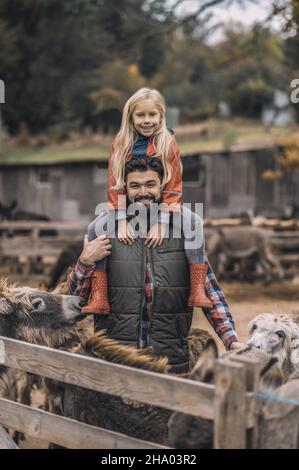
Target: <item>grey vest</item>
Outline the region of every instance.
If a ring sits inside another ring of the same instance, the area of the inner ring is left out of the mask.
[[[164,240],[161,246],[156,248],[147,248],[144,244],[145,239],[138,238],[131,246],[119,242],[117,238],[111,239],[112,247],[111,254],[108,259],[108,266],[109,298],[111,310],[108,321],[108,336],[122,343],[138,347],[138,342],[140,331],[140,321],[143,308],[146,252],[150,263],[154,281],[152,315],[149,328],[149,334],[154,356],[167,356],[173,372],[182,372],[188,370],[189,358],[187,339],[192,321],[193,309],[187,306],[189,291],[189,265],[184,251],[183,240],[170,237]]]

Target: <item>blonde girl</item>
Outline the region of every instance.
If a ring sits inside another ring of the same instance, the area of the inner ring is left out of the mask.
[[[118,219],[118,239],[125,244],[132,244],[134,240],[132,232],[126,218],[125,163],[132,159],[139,158],[156,158],[160,160],[163,166],[162,195],[162,208],[160,216],[156,224],[150,228],[145,244],[150,247],[160,246],[164,238],[170,212],[182,214],[185,240],[191,237],[188,229],[184,230],[190,224],[184,224],[184,219],[190,218],[190,211],[182,206],[182,168],[179,149],[172,131],[166,128],[166,108],[164,98],[156,89],[142,88],[130,97],[124,106],[121,127],[112,144],[108,166],[108,211],[104,212],[88,226],[88,240],[90,241],[104,233],[97,231],[97,226],[103,226],[103,218],[107,219],[109,226],[109,213]],[[207,269],[205,262],[205,250],[203,237],[202,245],[197,249],[187,249],[185,243],[185,249],[190,268],[190,293],[188,304],[192,306],[212,307],[212,302],[206,297],[205,284]],[[105,258],[97,263],[92,276],[92,287],[88,305],[81,310],[84,314],[109,313],[108,288]],[[192,213],[192,220],[198,221],[199,217]],[[200,219],[200,226],[202,231],[202,224]]]

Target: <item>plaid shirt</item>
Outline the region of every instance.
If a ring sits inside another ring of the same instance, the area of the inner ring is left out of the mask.
[[[232,343],[239,340],[238,339],[234,329],[234,323],[230,311],[223,292],[208,261],[206,261],[208,268],[206,283],[207,296],[213,303],[213,308],[202,308],[204,314],[211,325],[224,344],[225,348],[229,350]],[[153,288],[152,275],[148,259],[146,259],[146,272],[144,290],[144,298],[140,328],[139,347],[144,348],[150,344],[149,331],[149,326],[152,310],[152,296]],[[69,291],[71,295],[77,295],[87,300],[89,296],[91,287],[91,276],[95,268],[95,264],[85,266],[78,260],[77,264],[70,274],[68,280]]]

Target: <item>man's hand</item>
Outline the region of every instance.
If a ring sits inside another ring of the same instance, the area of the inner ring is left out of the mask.
[[[126,219],[120,219],[118,223],[118,239],[125,244],[127,244],[131,245],[134,241],[132,230]]]
[[[231,350],[243,348],[247,346],[245,343],[237,342],[236,341],[232,343],[230,349]]]
[[[161,223],[158,223],[154,224],[150,231],[146,240],[145,243],[148,247],[153,247],[160,246],[162,243],[165,236],[166,230],[166,224],[159,222]]]
[[[84,244],[83,251],[79,259],[84,265],[89,265],[101,260],[109,255],[110,255],[112,246],[111,247],[110,241],[105,234],[104,234],[89,242],[86,234],[84,240]]]

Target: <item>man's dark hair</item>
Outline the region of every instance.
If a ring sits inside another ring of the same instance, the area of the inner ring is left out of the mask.
[[[146,155],[145,157],[141,157],[132,159],[128,162],[125,165],[125,181],[127,181],[128,175],[129,173],[136,172],[141,171],[139,172],[144,172],[149,170],[157,172],[159,176],[161,182],[162,182],[164,173],[163,166],[160,160],[156,157],[147,158]]]

